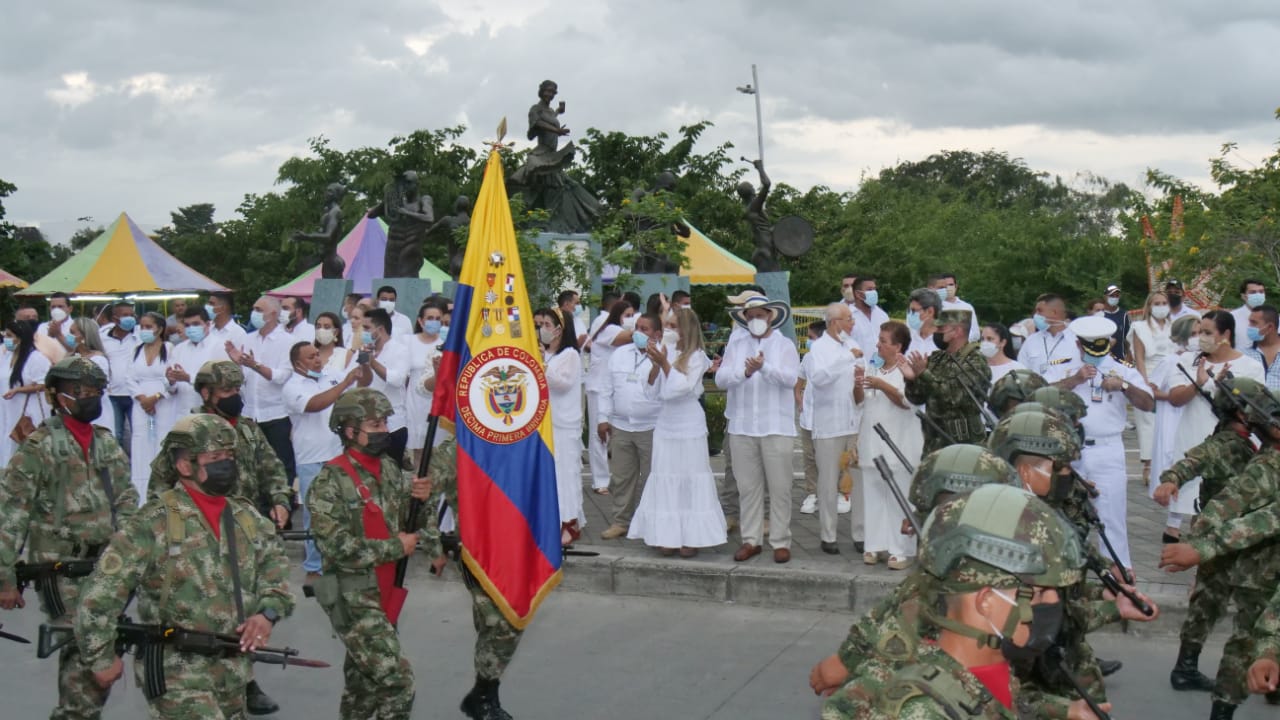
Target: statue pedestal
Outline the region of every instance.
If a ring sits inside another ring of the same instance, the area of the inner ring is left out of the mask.
[[[655,293],[663,293],[669,298],[674,291],[679,290],[690,291],[691,285],[689,277],[672,274],[635,274],[630,276],[637,284],[635,291],[641,296],[641,301],[647,303],[649,296]],[[645,308],[641,307],[639,312],[643,313]]]
[[[781,300],[790,305],[789,278],[789,272],[784,271],[757,273],[755,277],[756,283],[770,300]],[[783,333],[792,340],[796,340],[794,322],[788,322],[782,328]]]
[[[353,293],[353,282],[348,279],[317,279],[314,284],[309,313],[309,321],[313,323],[321,312],[331,312],[341,317],[341,312],[346,295]]]
[[[396,311],[409,317],[411,321],[416,320],[418,311],[423,301],[432,294],[430,280],[419,278],[380,278],[371,280],[371,296],[376,300],[377,289],[383,286],[390,286],[396,290]]]

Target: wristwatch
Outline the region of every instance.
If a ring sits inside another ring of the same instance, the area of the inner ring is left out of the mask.
[[[276,625],[280,619],[279,613],[274,608],[268,608],[261,611],[260,614],[270,622],[272,626]]]
[[[1122,392],[1127,392],[1129,388],[1130,390],[1131,384],[1127,381],[1123,381],[1122,379]]]

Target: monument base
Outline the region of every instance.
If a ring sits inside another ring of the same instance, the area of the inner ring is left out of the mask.
[[[597,266],[602,256],[602,246],[588,233],[567,233],[541,232],[533,238],[533,242],[542,250],[548,252],[555,252],[561,255],[575,254],[585,259],[588,264],[587,279],[588,287],[577,287],[575,280],[571,278],[559,287],[548,287],[548,283],[553,283],[554,279],[529,277],[527,281],[530,292],[530,301],[536,303],[534,289],[538,288],[548,306],[552,305],[559,292],[566,289],[575,289],[583,296],[589,296],[598,300],[603,292],[603,288]],[[526,274],[530,273],[530,267],[525,267]],[[594,305],[594,302],[583,302],[588,305]]]
[[[353,281],[346,279],[317,279],[314,284],[309,313],[309,322],[314,323],[321,312],[331,312],[340,317],[345,297],[353,292]]]
[[[377,289],[385,285],[394,288],[396,292],[396,307],[397,311],[409,317],[411,321],[416,320],[418,311],[423,301],[432,295],[432,284],[429,279],[411,278],[384,278],[371,280],[371,296],[376,300]]]
[[[634,274],[629,277],[637,285],[635,291],[641,296],[641,301],[647,303],[648,299],[653,293],[664,293],[669,299],[674,291],[679,290],[690,292],[691,285],[690,280],[687,276],[681,276],[673,274]],[[641,307],[640,312],[644,312],[645,308]]]
[[[790,306],[791,302],[789,288],[789,272],[785,271],[756,273],[755,278],[756,283],[770,300],[782,300]],[[782,327],[783,333],[792,340],[796,340],[794,322],[789,322]]]

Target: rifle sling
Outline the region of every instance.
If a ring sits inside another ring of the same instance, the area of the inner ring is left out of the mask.
[[[228,557],[231,567],[231,576],[233,585],[238,624],[243,623],[245,619],[237,544],[235,537],[236,527],[230,502],[224,508],[222,515],[223,534],[225,535],[228,549]]]

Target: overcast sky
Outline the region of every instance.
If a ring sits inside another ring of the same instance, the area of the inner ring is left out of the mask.
[[[524,116],[543,78],[556,79],[569,109],[563,122],[576,131],[591,127],[649,134],[707,118],[717,124],[706,144],[730,139],[744,155],[755,156],[754,105],[734,88],[749,82],[751,63],[759,64],[768,164],[773,179],[803,187],[817,183],[854,190],[863,174],[944,149],[1002,150],[1065,178],[1086,171],[1138,186],[1148,166],[1207,184],[1207,162],[1227,140],[1240,143],[1239,163],[1255,162],[1271,153],[1280,130],[1273,114],[1280,101],[1280,4],[1273,0],[1206,2],[1199,0],[837,2],[833,0],[737,1],[376,0],[366,3],[319,0],[18,0],[6,3],[0,34],[0,177],[20,187],[5,203],[11,221],[68,235],[80,215],[107,224],[122,209],[144,224],[166,224],[171,209],[211,201],[226,220],[245,193],[270,191],[280,161],[305,151],[307,138],[324,133],[339,149],[384,144],[392,135],[457,123],[476,127],[467,140],[487,138],[504,114],[523,143]]]

